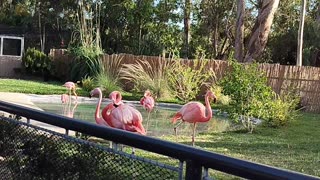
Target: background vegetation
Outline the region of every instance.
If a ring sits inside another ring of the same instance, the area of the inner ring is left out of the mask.
[[[101,38],[101,47],[103,51],[110,54],[115,53],[130,53],[138,55],[155,55],[164,54],[168,56],[174,56],[194,58],[199,48],[207,58],[226,59],[233,54],[235,47],[237,2],[234,0],[226,2],[202,0],[198,1],[166,0],[142,0],[134,1],[130,0],[90,1],[78,1],[86,5],[79,8],[79,4],[75,1],[65,1],[57,3],[52,0],[4,0],[0,5],[0,24],[17,27],[25,34],[26,46],[42,49],[47,53],[50,48],[66,47],[70,42],[74,43],[71,34],[75,32],[91,34],[88,39],[81,39],[88,43],[92,40],[92,45],[98,43],[97,39]],[[266,48],[262,55],[256,60],[260,62],[268,62],[286,64],[296,64],[297,40],[300,10],[300,0],[281,0],[274,19]],[[303,65],[315,65],[320,66],[319,59],[320,25],[319,0],[308,0],[305,20]],[[260,0],[246,1],[244,17],[244,44],[248,43],[253,27],[262,4]],[[187,29],[189,34],[187,46],[185,38]],[[45,37],[46,41],[40,41],[39,34]],[[190,22],[190,27],[186,29],[185,22]],[[190,14],[189,20],[187,14]]]

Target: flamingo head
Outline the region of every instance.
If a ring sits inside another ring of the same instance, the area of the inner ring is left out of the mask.
[[[97,95],[102,94],[102,92],[100,88],[97,88],[93,89],[90,93],[90,97],[96,96]]]
[[[113,101],[113,104],[118,106],[118,105],[122,104],[122,97],[120,92],[118,91],[114,91],[109,94],[109,98]]]
[[[213,102],[216,103],[216,98],[217,100],[216,95],[211,91],[209,90],[207,91],[205,96],[210,98],[208,99],[211,100],[213,99]]]
[[[151,96],[151,94],[150,90],[146,90],[144,94],[144,98],[145,97]]]

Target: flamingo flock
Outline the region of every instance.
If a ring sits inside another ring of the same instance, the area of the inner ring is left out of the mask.
[[[143,120],[141,113],[133,106],[125,103],[122,100],[122,94],[118,91],[114,91],[109,94],[109,99],[112,101],[104,107],[100,113],[100,111],[102,100],[102,92],[100,88],[95,88],[90,92],[90,96],[98,96],[98,99],[94,115],[96,123],[99,125],[115,128],[131,132],[137,133],[141,135],[146,135],[147,131],[142,124]],[[175,124],[174,129],[175,134],[177,135],[177,129],[182,123],[187,122],[193,124],[192,135],[192,147],[195,143],[195,135],[196,123],[207,122],[212,118],[212,112],[210,104],[211,100],[216,101],[216,96],[212,91],[208,90],[205,95],[205,105],[199,102],[194,101],[187,103],[181,107],[181,109],[176,112],[172,119],[172,123]],[[140,103],[143,107],[148,113],[147,128],[148,126],[148,122],[150,117],[150,113],[153,109],[155,105],[155,101],[151,94],[150,90],[146,90],[143,97],[140,99]],[[69,99],[71,99],[71,91],[75,95],[77,100],[76,87],[73,82],[67,82],[63,85],[69,90]],[[62,103],[68,102],[68,94],[62,94],[61,99]],[[179,120],[182,120],[178,123],[175,123]]]

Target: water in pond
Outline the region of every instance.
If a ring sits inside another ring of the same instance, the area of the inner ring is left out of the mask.
[[[179,109],[172,109],[164,108],[157,106],[154,108],[155,109],[151,112],[149,122],[147,118],[148,114],[140,105],[134,104],[134,105],[141,113],[143,117],[143,125],[147,130],[148,136],[152,136],[159,137],[165,135],[174,135],[173,127],[175,126],[170,122],[175,113]],[[96,104],[88,103],[78,103],[75,107],[75,104],[68,105],[64,105],[60,103],[34,103],[39,107],[45,111],[48,112],[63,115],[70,117],[95,123],[94,115],[96,107]],[[204,123],[197,123],[197,133],[202,132],[220,132],[224,131],[228,129],[230,125],[229,121],[223,117],[214,115],[212,119],[208,122]],[[184,123],[178,127],[178,135],[192,135],[192,124],[188,123]],[[101,108],[106,106],[108,103],[102,103]],[[147,120],[148,122],[148,128],[147,125]]]

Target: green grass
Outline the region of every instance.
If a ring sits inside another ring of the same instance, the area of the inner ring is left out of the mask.
[[[264,164],[296,171],[316,176],[320,176],[320,130],[320,115],[316,114],[302,113],[300,117],[286,127],[275,129],[274,128],[262,127],[257,128],[255,132],[251,134],[245,132],[237,131],[221,133],[211,133],[201,134],[196,136],[196,146],[204,149],[210,151],[246,160]],[[180,136],[179,138],[168,136],[169,137],[164,137],[164,139],[190,145],[191,143],[191,137]]]
[[[65,87],[61,86],[65,83],[63,83],[55,81],[47,82],[37,81],[27,80],[7,79],[0,79],[0,92],[12,92],[30,94],[50,95],[53,94],[62,94],[67,92]],[[89,94],[81,88],[77,86],[77,94],[81,96],[88,96]]]

